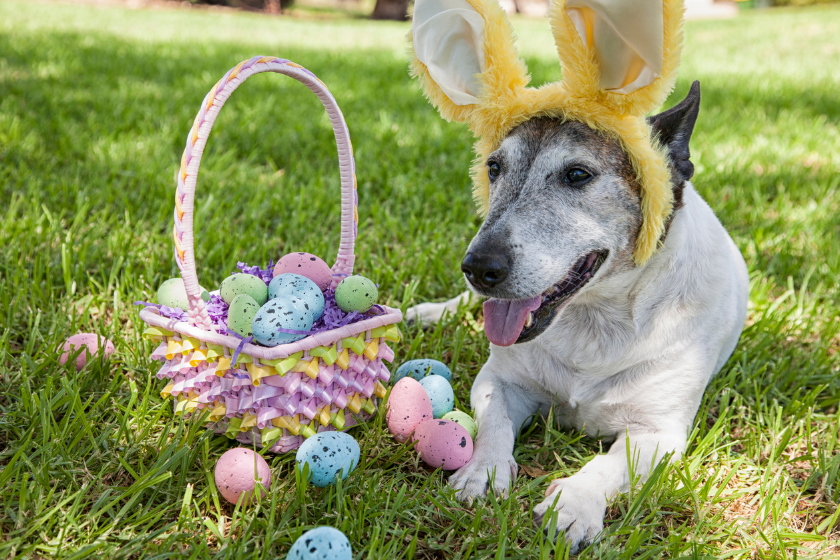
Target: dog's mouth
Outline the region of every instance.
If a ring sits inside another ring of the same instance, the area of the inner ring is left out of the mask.
[[[608,256],[608,251],[602,250],[592,252],[581,257],[561,281],[555,284],[541,294],[532,298],[513,300],[491,298],[484,302],[485,333],[490,342],[499,346],[507,346],[532,340],[546,330],[556,314],[597,272]]]

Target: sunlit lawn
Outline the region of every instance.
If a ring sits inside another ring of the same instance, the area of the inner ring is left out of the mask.
[[[522,467],[511,498],[464,507],[446,487],[446,475],[423,468],[414,452],[392,441],[379,418],[352,432],[362,446],[362,464],[340,488],[296,488],[291,456],[267,456],[275,479],[269,501],[244,512],[222,503],[211,479],[215,460],[234,443],[177,420],[159,388],[133,300],[150,300],[160,282],[176,274],[171,245],[173,178],[188,131],[203,95],[228,68],[256,54],[280,55],[312,69],[333,91],[350,125],[359,175],[360,225],[356,270],[380,283],[381,301],[397,306],[449,296],[464,288],[458,264],[477,225],[467,173],[471,141],[465,127],[443,123],[407,75],[406,25],[356,20],[303,21],[215,11],[136,11],[28,1],[2,1],[0,10],[0,558],[281,558],[301,532],[321,523],[342,529],[350,538],[356,558],[548,558],[552,549],[532,526],[530,511],[552,478],[572,474],[600,450],[599,442],[537,423],[520,439],[515,454]],[[612,503],[603,540],[581,553],[586,558],[713,556],[753,557],[840,556],[840,413],[840,100],[840,8],[751,12],[731,21],[690,22],[681,78],[670,104],[682,98],[694,78],[702,82],[703,104],[692,146],[697,188],[731,232],[748,263],[753,281],[748,324],[736,353],[707,390],[687,457],[649,485]],[[337,168],[331,131],[318,102],[304,87],[279,75],[252,78],[229,102],[211,136],[197,198],[199,277],[205,286],[217,286],[239,260],[262,264],[295,249],[333,258],[338,242]],[[478,305],[426,332],[407,327],[396,360],[432,356],[452,365],[457,399],[467,408],[470,383],[488,353]],[[98,331],[116,342],[116,356],[79,373],[58,365],[55,349],[67,335],[82,331]],[[520,20],[516,23],[535,84],[559,78],[546,21]]]

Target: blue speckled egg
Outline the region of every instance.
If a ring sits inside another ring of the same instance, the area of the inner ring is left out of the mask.
[[[367,312],[375,303],[378,297],[378,290],[375,284],[369,279],[359,275],[345,277],[337,286],[335,292],[336,304],[344,311],[348,313],[354,311],[363,312]]]
[[[407,376],[419,381],[428,375],[438,375],[444,378],[451,383],[451,371],[445,364],[437,360],[431,359],[416,359],[405,362],[397,369],[392,382],[394,383]]]
[[[420,385],[425,389],[432,403],[433,415],[436,419],[442,418],[447,413],[452,411],[454,407],[454,392],[449,382],[444,377],[437,375],[429,375],[419,381]]]
[[[287,560],[352,560],[352,550],[348,539],[342,532],[334,528],[323,526],[307,531],[293,544],[287,556]]]
[[[272,279],[268,287],[269,295],[269,299],[285,299],[291,296],[295,296],[304,301],[305,307],[312,315],[313,321],[317,321],[323,314],[325,305],[325,301],[323,293],[316,283],[307,277],[298,274],[290,273],[285,273],[277,276]]]
[[[246,294],[253,298],[261,306],[265,304],[268,299],[268,289],[264,281],[255,275],[243,273],[238,273],[225,278],[222,282],[220,288],[220,296],[226,303],[231,304],[234,298],[240,294]]]
[[[360,447],[353,437],[343,432],[329,431],[318,433],[305,440],[298,450],[296,456],[298,468],[302,469],[304,464],[309,465],[311,483],[316,486],[323,487],[333,484],[337,475],[343,470],[342,478],[346,478],[355,468],[358,463],[360,455]]]
[[[278,332],[279,328],[301,331],[310,331],[313,325],[313,320],[303,301],[298,298],[293,296],[282,299],[271,299],[259,309],[253,319],[251,329],[255,340],[265,346],[273,347],[279,345],[304,339],[308,334],[294,334]]]

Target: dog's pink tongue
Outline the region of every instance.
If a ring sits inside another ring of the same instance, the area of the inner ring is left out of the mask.
[[[515,343],[519,336],[525,323],[528,313],[538,308],[542,299],[540,295],[533,298],[518,300],[505,300],[492,298],[484,302],[483,306],[484,312],[484,327],[485,333],[490,342],[499,346],[510,346]]]

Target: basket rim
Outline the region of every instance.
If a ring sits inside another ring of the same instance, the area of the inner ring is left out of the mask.
[[[398,309],[380,305],[384,309],[385,313],[331,330],[317,333],[295,342],[269,347],[247,343],[242,346],[241,353],[262,360],[270,360],[286,358],[298,352],[307,351],[320,346],[330,346],[341,339],[359,335],[361,333],[380,327],[399,323],[402,319],[402,312]],[[243,341],[235,337],[200,328],[186,321],[181,321],[160,315],[156,308],[146,306],[139,314],[141,320],[148,325],[162,328],[208,343],[222,346],[234,352]]]

